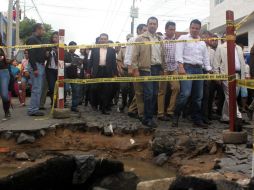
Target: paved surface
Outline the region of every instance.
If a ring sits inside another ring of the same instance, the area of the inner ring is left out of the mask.
[[[102,115],[98,112],[92,111],[90,107],[79,106],[82,111],[81,116],[73,113],[71,119],[65,119],[57,120],[59,119],[54,119],[50,116],[50,112],[51,108],[48,100],[45,106],[46,110],[45,109],[46,116],[42,117],[32,117],[27,115],[27,107],[19,107],[18,99],[14,97],[13,102],[14,107],[11,111],[12,117],[9,121],[2,121],[2,119],[4,114],[2,108],[0,111],[0,131],[5,131],[9,130],[13,131],[26,130],[37,130],[42,129],[49,128],[57,124],[66,123],[81,122],[85,122],[90,123],[94,125],[101,126],[112,123],[114,127],[126,127],[131,126],[129,127],[135,126],[137,127],[142,126],[138,120],[134,119],[128,117],[126,112],[125,114],[117,112],[116,106],[113,110],[109,116]],[[218,131],[219,133],[224,129],[228,129],[228,126],[220,123],[218,121],[214,121],[213,123],[207,131],[211,134],[210,131],[214,131],[214,132]],[[160,126],[158,130],[173,130],[170,126],[172,122],[162,122],[158,121],[159,126]],[[191,127],[191,122],[187,120],[183,120],[180,124],[181,127]],[[250,135],[252,133],[252,129],[254,125],[254,122],[251,122],[251,125],[245,126]],[[27,103],[29,103],[29,99],[27,99]]]
[[[116,107],[114,107],[110,115],[106,116],[94,111],[89,107],[80,106],[81,114],[72,114],[71,118],[58,120],[50,118],[50,106],[48,101],[45,106],[47,108],[45,112],[48,115],[44,117],[31,117],[27,115],[27,107],[18,107],[18,99],[13,99],[14,109],[11,111],[12,115],[11,119],[7,121],[0,121],[0,132],[7,131],[32,131],[49,128],[59,124],[80,123],[85,123],[86,126],[96,127],[100,128],[112,123],[114,130],[123,130],[131,132],[138,128],[143,127],[139,120],[130,118],[125,114],[118,112]],[[219,160],[217,170],[222,173],[229,172],[235,172],[251,176],[252,149],[245,146],[247,145],[223,145],[222,138],[222,131],[230,127],[217,121],[213,121],[213,124],[207,129],[191,128],[191,122],[187,120],[181,120],[180,127],[178,128],[170,128],[171,122],[162,122],[158,121],[159,128],[155,132],[154,136],[165,140],[164,136],[169,137],[185,136],[193,142],[198,150],[198,145],[206,145],[210,142],[214,142],[219,146],[224,147],[225,156]],[[248,141],[252,143],[252,133],[254,125],[253,121],[248,125],[243,128],[248,131]],[[3,111],[0,109],[0,116],[3,116]],[[202,146],[200,152],[208,146]],[[162,141],[161,144],[167,144],[167,142]],[[244,117],[246,120],[246,116],[244,113]]]
[[[17,98],[12,99],[13,105],[13,109],[11,109],[11,114],[12,116],[10,120],[4,121],[2,119],[4,115],[4,113],[2,109],[0,111],[0,131],[9,131],[7,130],[14,131],[24,131],[37,130],[49,128],[58,124],[65,123],[70,123],[78,121],[74,118],[58,120],[51,117],[50,114],[51,109],[49,101],[47,102],[45,106],[46,110],[42,112],[46,112],[44,117],[32,117],[27,115],[27,106],[25,107],[19,107],[19,103]],[[27,99],[27,104],[29,104],[29,99]]]

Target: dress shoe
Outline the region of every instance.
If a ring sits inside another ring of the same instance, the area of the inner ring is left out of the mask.
[[[10,119],[11,117],[10,111],[7,111],[5,114],[4,118],[1,120],[5,121]]]
[[[158,117],[158,120],[163,121],[170,121],[170,118],[166,116],[161,116],[163,117]]]
[[[192,126],[192,127],[197,128],[207,129],[208,127],[209,126],[201,122],[194,122]]]
[[[205,118],[204,117],[203,122],[204,124],[211,125],[212,123],[209,119]]]
[[[105,111],[101,111],[102,114],[105,115],[110,115],[110,113]]]
[[[167,117],[171,120],[173,120],[174,115],[172,114],[166,114]]]
[[[220,120],[220,116],[214,114],[212,115],[211,115],[207,118],[212,121],[213,120]]]
[[[206,129],[208,128],[208,125],[201,122],[199,123],[193,123],[193,127],[195,128],[199,128]]]
[[[156,123],[152,120],[146,121],[144,121],[143,119],[142,124],[150,128],[157,128],[158,127]]]
[[[229,121],[220,120],[220,123],[228,125],[229,123]]]
[[[248,109],[247,112],[248,119],[251,121],[253,120],[253,110]]]
[[[173,117],[172,123],[172,127],[175,127],[173,128],[178,127],[178,125],[179,117],[175,115]]]
[[[42,112],[38,112],[40,111],[36,112],[28,115],[31,116],[42,116],[46,115]]]
[[[132,118],[139,119],[139,117],[137,113],[129,112],[128,111],[128,116]]]
[[[71,111],[77,113],[79,113],[79,110],[76,108],[72,108]]]

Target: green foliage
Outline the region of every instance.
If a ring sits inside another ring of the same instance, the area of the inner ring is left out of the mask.
[[[27,42],[26,41],[32,34],[32,30],[34,25],[37,23],[36,20],[27,18],[24,18],[20,23],[20,37],[23,42]],[[48,42],[49,42],[50,38],[50,37],[53,32],[52,28],[50,24],[46,24],[44,23],[45,32],[46,32],[43,38],[43,41]]]

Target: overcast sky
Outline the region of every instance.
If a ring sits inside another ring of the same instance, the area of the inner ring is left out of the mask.
[[[42,18],[45,23],[51,24],[54,30],[62,29],[66,29],[66,43],[73,40],[80,44],[94,43],[96,37],[101,33],[108,33],[111,40],[125,42],[125,37],[130,31],[131,25],[130,10],[133,0],[34,0],[35,3]],[[183,31],[187,29],[191,20],[196,18],[201,20],[209,16],[209,0],[136,0],[136,4],[139,9],[139,18],[135,20],[135,29],[138,23],[146,23],[148,17],[155,16],[159,19],[159,27],[158,31],[164,32],[165,23],[169,20],[175,21],[177,24],[177,31]],[[39,16],[32,5],[31,0],[20,0],[22,11],[24,8],[24,1],[26,5],[26,14],[29,18],[33,18],[40,22]],[[0,0],[1,3],[0,10],[6,12],[8,8],[8,0]]]

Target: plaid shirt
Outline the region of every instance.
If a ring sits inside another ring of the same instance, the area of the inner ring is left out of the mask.
[[[178,65],[175,59],[175,53],[176,47],[176,43],[166,43],[164,44],[165,54],[165,64],[167,71],[175,71],[178,67]],[[174,37],[170,39],[165,36],[164,39],[165,40],[175,40],[176,38]]]

